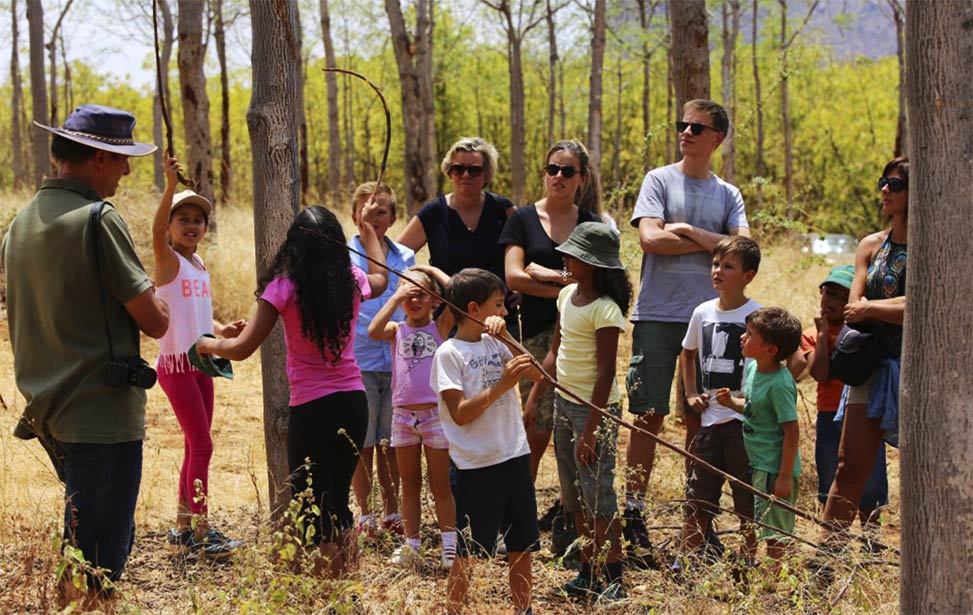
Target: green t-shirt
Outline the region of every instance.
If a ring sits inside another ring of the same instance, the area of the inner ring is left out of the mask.
[[[50,178],[13,220],[1,248],[7,281],[8,317],[16,383],[26,400],[25,419],[33,430],[65,442],[107,444],[144,439],[146,391],[136,387],[114,388],[106,382],[109,357],[105,328],[105,319],[92,260],[87,227],[90,203],[102,200],[90,187],[75,181]],[[116,359],[138,354],[138,329],[123,304],[153,286],[138,257],[126,225],[114,207],[105,206],[101,220],[102,277],[106,288],[107,315]]]
[[[743,437],[751,468],[774,474],[779,474],[784,434],[780,424],[797,420],[797,389],[793,378],[787,369],[782,368],[771,374],[758,372],[755,360],[746,364],[743,393],[745,398]],[[798,451],[793,468],[793,476],[799,476],[801,467],[800,452]]]

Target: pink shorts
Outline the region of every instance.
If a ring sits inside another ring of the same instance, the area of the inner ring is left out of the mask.
[[[449,445],[442,428],[437,407],[425,410],[417,410],[395,407],[393,411],[391,433],[391,447],[403,447],[421,444],[434,449],[448,449]]]

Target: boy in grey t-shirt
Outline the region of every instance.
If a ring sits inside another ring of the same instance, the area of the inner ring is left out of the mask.
[[[710,169],[712,155],[724,140],[730,126],[725,109],[713,101],[697,99],[684,104],[682,120],[676,122],[682,161],[650,171],[645,178],[630,223],[638,228],[643,255],[638,300],[631,319],[634,323],[632,356],[627,379],[630,412],[636,415],[635,425],[656,435],[669,408],[669,400],[676,363],[693,309],[698,305],[716,297],[710,281],[711,254],[717,243],[729,235],[750,235],[742,198],[738,189],[713,174]],[[627,477],[624,531],[631,559],[650,547],[643,516],[645,493],[654,460],[655,440],[634,431],[627,452],[628,467],[637,469]],[[686,409],[686,447],[690,448],[700,424],[700,416]]]

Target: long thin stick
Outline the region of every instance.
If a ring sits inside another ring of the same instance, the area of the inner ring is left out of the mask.
[[[334,67],[329,67],[322,69],[325,72],[335,72],[350,75],[362,80],[377,94],[383,107],[386,122],[384,150],[377,180],[375,186],[380,186],[385,175],[391,144],[391,112],[383,93],[381,89],[365,76],[352,70]]]
[[[159,48],[158,25],[158,20],[157,9],[159,0],[153,0],[153,20],[154,50],[156,67],[157,89],[160,105],[160,111],[166,130],[166,149],[169,157],[175,157],[175,152],[173,140],[173,132],[169,115],[165,96],[164,79]],[[189,188],[195,188],[194,182],[185,176],[179,171],[177,171],[177,178],[180,183]]]

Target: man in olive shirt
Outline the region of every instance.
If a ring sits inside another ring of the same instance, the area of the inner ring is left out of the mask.
[[[146,397],[144,388],[108,382],[109,351],[107,325],[116,360],[139,356],[139,330],[158,339],[168,328],[168,306],[155,296],[153,285],[137,256],[128,230],[116,208],[105,205],[99,227],[101,280],[105,290],[104,305],[99,288],[88,225],[90,205],[114,195],[121,178],[130,172],[128,157],[151,154],[156,146],[134,142],[132,134],[136,119],[129,113],[106,107],[84,104],[68,117],[61,129],[38,125],[54,134],[50,148],[57,170],[12,221],[1,250],[7,281],[8,317],[17,386],[26,399],[26,408],[15,433],[23,437],[39,437],[65,487],[65,539],[76,544],[92,565],[109,570],[108,579],[118,580],[134,538],[134,512],[140,486]],[[93,596],[105,588],[95,577],[89,590]]]

